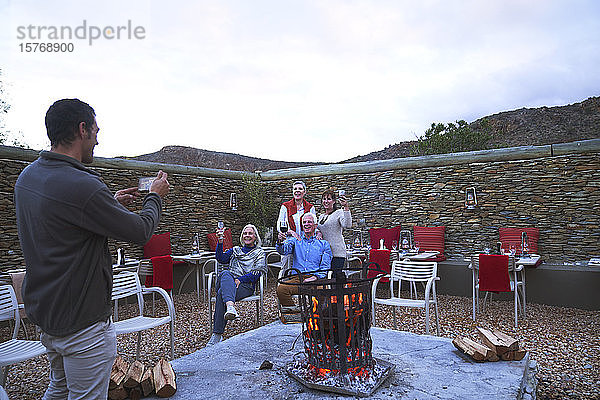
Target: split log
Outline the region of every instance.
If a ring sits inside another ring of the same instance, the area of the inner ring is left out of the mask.
[[[123,381],[129,368],[128,364],[121,356],[117,356],[113,364],[110,376],[109,386],[109,390],[117,388]]]
[[[115,388],[111,390],[108,391],[108,398],[111,400],[122,400],[127,399],[128,395],[128,392],[126,388],[125,389],[121,383],[120,385],[119,385]]]
[[[518,340],[507,335],[497,330],[495,330],[492,332],[486,329],[477,326],[477,330],[481,339],[485,345],[494,350],[498,356],[502,356],[506,352],[518,350],[519,348]]]
[[[140,385],[144,371],[144,366],[141,362],[137,360],[131,364],[123,381],[123,386],[127,388],[133,388]]]
[[[142,379],[140,383],[142,390],[144,398],[145,397],[149,396],[154,390],[153,373],[153,369],[151,368],[147,368],[142,377]]]
[[[163,359],[160,359],[153,369],[153,378],[155,386],[156,393],[158,397],[171,397],[176,391],[175,375],[170,363]]]
[[[516,361],[523,359],[527,352],[526,350],[511,350],[501,355],[501,359],[507,361],[515,360]]]
[[[496,353],[491,349],[484,345],[477,343],[470,339],[466,337],[456,337],[452,342],[456,348],[468,355],[476,361],[498,361],[498,357]]]
[[[140,400],[142,397],[142,390],[140,386],[132,388],[131,389],[129,392],[129,399],[134,400]]]

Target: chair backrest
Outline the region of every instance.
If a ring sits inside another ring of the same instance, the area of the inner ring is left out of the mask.
[[[389,271],[390,267],[390,260],[391,250],[385,250],[371,249],[369,253],[369,261],[375,263],[384,271]],[[375,276],[379,273],[373,270],[369,270],[367,273],[367,277],[370,278]],[[386,278],[381,278],[380,282],[386,282],[389,280]]]
[[[414,239],[415,245],[419,245],[421,251],[437,251],[441,253],[439,254],[444,254],[445,248],[445,226],[430,227],[414,226],[413,230],[414,232]]]
[[[148,259],[157,256],[172,255],[171,251],[170,232],[165,232],[165,233],[153,235],[149,241],[145,244],[143,250],[144,258]]]
[[[522,253],[521,244],[521,233],[526,231],[528,240],[529,253],[539,254],[538,246],[539,236],[539,228],[529,227],[527,228],[499,228],[499,239],[502,244],[502,248],[507,252],[510,250],[510,246],[514,246],[517,255]]]
[[[152,263],[150,259],[143,259],[139,261],[138,268],[137,272],[139,276],[144,278],[147,276],[152,276],[153,272],[153,268]]]
[[[509,274],[509,265],[512,259],[513,263],[515,259],[506,255],[497,255],[480,254],[472,259],[477,259],[477,264],[472,266],[479,269],[479,290],[482,291],[505,292],[510,292],[511,290]]]
[[[26,272],[24,271],[19,271],[17,272],[10,272],[8,273],[11,279],[12,286],[14,290],[17,302],[20,307],[19,312],[21,319],[27,318],[24,307],[25,306],[20,306],[25,303],[22,298],[22,287]]]
[[[229,228],[224,231],[223,248],[224,251],[233,248],[233,242],[232,233]],[[218,239],[215,233],[208,233],[207,236],[210,251],[215,251],[218,243]]]
[[[401,226],[400,225],[390,228],[373,228],[369,229],[370,240],[370,244],[372,249],[379,249],[380,245],[380,239],[384,239],[384,245],[388,250],[392,249],[392,243],[394,240],[399,243],[400,236]]]
[[[432,278],[437,276],[437,262],[428,262],[405,260],[398,261],[394,261],[392,265],[391,274],[391,281],[399,281],[401,280],[413,282],[425,282]]]
[[[136,295],[141,316],[143,312],[144,302],[143,300],[141,284],[137,273],[126,271],[113,275],[113,286],[111,298],[113,301],[119,299]]]
[[[20,326],[20,318],[18,310],[18,305],[13,287],[10,285],[2,285],[0,288],[0,321],[7,320],[15,319],[15,324],[13,332],[12,339],[16,339],[17,337],[18,330]]]

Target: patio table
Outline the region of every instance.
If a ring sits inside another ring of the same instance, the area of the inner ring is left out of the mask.
[[[184,261],[191,265],[192,267],[188,269],[181,282],[179,288],[180,295],[184,284],[192,272],[196,271],[196,286],[199,303],[200,301],[200,292],[202,289],[202,298],[204,302],[206,299],[205,287],[204,282],[206,274],[205,267],[208,261],[215,259],[215,253],[211,251],[200,251],[199,254],[177,255],[171,256],[175,260],[179,260]],[[200,272],[202,276],[200,280]]]
[[[410,259],[412,261],[426,261],[436,257],[440,253],[437,251],[426,251],[418,253],[413,251],[406,252],[402,252],[397,250],[392,250],[392,256],[394,260],[406,259]]]

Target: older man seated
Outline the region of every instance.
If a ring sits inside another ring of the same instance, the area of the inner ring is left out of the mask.
[[[277,251],[283,255],[293,255],[293,268],[301,273],[290,277],[287,282],[294,283],[299,283],[301,278],[305,281],[315,280],[326,276],[325,270],[330,269],[332,256],[332,252],[329,243],[324,240],[317,238],[315,234],[316,228],[316,218],[314,214],[310,213],[304,213],[300,220],[302,227],[302,235],[298,240],[292,236],[286,238],[286,234],[279,233],[278,238]],[[298,286],[294,285],[280,284],[277,288],[277,295],[282,308],[282,313],[290,313],[299,312],[299,308],[295,304],[292,298],[292,295],[298,294]]]

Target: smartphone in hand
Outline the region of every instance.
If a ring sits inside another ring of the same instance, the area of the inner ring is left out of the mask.
[[[138,190],[141,192],[142,191],[149,191],[150,188],[153,182],[156,178],[157,177],[143,177],[139,178]]]

